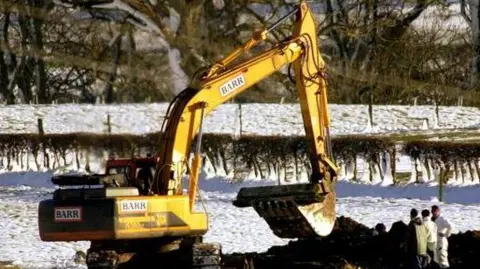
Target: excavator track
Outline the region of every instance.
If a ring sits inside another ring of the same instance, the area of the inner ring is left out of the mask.
[[[326,192],[323,183],[313,184],[300,184],[276,186],[267,186],[248,188],[242,188],[233,204],[238,207],[247,207],[252,206],[260,217],[264,218],[268,225],[275,235],[281,238],[312,238],[326,236],[330,233],[333,228],[336,219],[335,210],[335,203],[336,197],[335,192]]]
[[[222,257],[221,245],[217,243],[205,243],[191,240],[191,238],[178,241],[159,245],[146,244],[144,248],[139,248],[137,244],[126,245],[119,247],[122,243],[113,246],[110,241],[106,244],[93,246],[87,251],[86,262],[88,269],[131,269],[135,268],[152,269],[166,268],[205,269],[222,269]],[[130,249],[126,251],[125,246]],[[154,261],[161,261],[161,265],[160,263]]]
[[[217,243],[195,243],[192,247],[192,268],[197,269],[221,269],[222,267],[221,249],[221,245]]]

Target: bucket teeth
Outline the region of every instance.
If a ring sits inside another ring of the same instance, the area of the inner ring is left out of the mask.
[[[321,186],[318,184],[293,184],[291,185],[268,186],[241,188],[238,194],[237,197],[233,204],[238,207],[248,207],[256,203],[265,201],[266,202],[277,201],[294,202],[298,205],[305,205],[314,202],[322,202],[324,199],[324,195],[321,190]]]
[[[320,237],[328,235],[333,228],[335,220],[335,192],[325,193],[319,184],[296,184],[294,185],[270,186],[247,188],[241,189],[233,205],[239,207],[247,207],[252,206],[256,211],[268,224],[275,235],[281,238],[305,238]]]

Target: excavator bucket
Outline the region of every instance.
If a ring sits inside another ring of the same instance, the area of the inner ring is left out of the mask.
[[[312,238],[321,237],[329,235],[333,228],[336,217],[335,207],[336,197],[335,193],[332,188],[326,188],[327,181],[319,183],[295,184],[289,185],[269,186],[242,188],[239,192],[236,200],[232,203],[238,207],[247,207],[252,206],[256,211],[268,224],[275,235],[281,238]]]

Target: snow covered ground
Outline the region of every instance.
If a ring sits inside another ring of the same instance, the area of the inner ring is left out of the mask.
[[[6,172],[0,174],[0,243],[0,261],[12,261],[23,268],[85,268],[84,266],[75,264],[73,258],[77,250],[85,251],[88,247],[87,242],[72,242],[52,243],[40,241],[37,228],[37,207],[40,200],[50,198],[53,188],[50,179],[52,172]],[[479,229],[477,221],[480,217],[480,190],[478,185],[462,186],[453,184],[446,186],[445,203],[439,203],[436,198],[437,188],[434,183],[401,187],[386,187],[379,185],[353,183],[343,180],[337,185],[338,199],[337,213],[354,219],[371,227],[382,221],[388,227],[397,220],[408,221],[409,210],[413,207],[420,209],[429,208],[433,203],[442,204],[443,214],[452,221],[456,231]],[[276,184],[274,180],[262,180],[250,179],[242,184],[233,184],[222,178],[204,173],[199,186],[210,217],[210,229],[205,238],[208,241],[222,242],[224,252],[255,251],[265,251],[271,246],[285,244],[289,241],[275,237],[266,224],[251,208],[236,208],[231,204],[240,187]]]
[[[164,103],[153,103],[151,104],[91,105],[86,104],[42,105],[20,105],[0,106],[0,133],[34,133],[38,132],[37,119],[42,117],[45,133],[59,133],[82,132],[104,133],[107,129],[107,114],[111,116],[112,133],[124,133],[141,134],[159,131],[168,105]],[[439,121],[435,119],[434,106],[406,106],[382,105],[374,106],[373,114],[374,120],[373,126],[369,127],[368,116],[368,109],[366,105],[341,105],[331,104],[329,108],[331,116],[331,134],[342,134],[409,131],[430,128],[480,128],[480,109],[471,107],[439,107]],[[243,104],[241,108],[242,128],[242,134],[273,135],[303,135],[304,131],[299,104]],[[205,132],[212,133],[235,133],[239,128],[239,104],[223,104],[206,117]]]
[[[50,197],[53,189],[49,181],[53,171],[23,171],[17,166],[10,173],[0,168],[0,261],[12,261],[24,268],[85,268],[72,262],[76,250],[85,251],[88,246],[86,242],[49,243],[40,241],[37,228],[37,207],[39,201]],[[436,198],[437,190],[435,183],[429,183],[399,187],[385,186],[385,181],[378,184],[356,183],[341,179],[337,188],[338,196],[337,211],[339,215],[345,215],[369,226],[382,222],[389,226],[397,220],[407,221],[409,210],[413,207],[420,209],[428,208],[434,203],[442,204],[444,215],[452,221],[456,231],[479,229],[477,221],[480,217],[480,187],[477,180],[476,184],[460,184],[454,181],[445,188],[445,203],[439,203]],[[50,133],[91,132],[105,132],[107,113],[112,116],[112,132],[140,134],[159,131],[167,104],[130,104],[117,106],[95,105],[0,106],[0,133],[28,133],[37,131],[36,118],[43,118],[45,132]],[[205,240],[222,243],[224,252],[253,251],[264,251],[273,245],[280,245],[288,242],[274,236],[264,221],[250,208],[240,209],[233,206],[232,201],[241,187],[276,183],[276,179],[260,180],[252,178],[241,184],[233,184],[218,175],[212,175],[206,167],[200,186],[210,217],[210,229]],[[374,106],[374,128],[368,126],[367,107],[362,105],[351,106],[331,105],[330,109],[334,134],[401,131],[422,129],[426,117],[432,127],[435,120],[433,116],[434,106]],[[242,105],[243,133],[266,135],[303,135],[303,127],[298,105],[262,104]],[[480,128],[480,112],[477,108],[461,107],[440,107],[439,128]],[[205,126],[207,132],[233,134],[238,128],[238,105],[225,104],[208,116]],[[403,156],[397,163],[397,172],[410,172],[411,166],[408,157]],[[93,171],[101,171],[102,166],[99,160],[91,160]],[[365,178],[363,163],[359,161],[359,177]]]

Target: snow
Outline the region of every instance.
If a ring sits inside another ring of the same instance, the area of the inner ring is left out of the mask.
[[[39,172],[25,171],[0,173],[0,240],[4,246],[0,252],[0,261],[12,261],[23,268],[86,268],[73,262],[76,251],[85,251],[88,247],[88,242],[42,242],[39,238],[37,227],[37,209],[39,201],[50,198],[54,188],[50,181],[53,171]],[[438,191],[435,183],[389,187],[376,184],[354,183],[348,180],[341,179],[337,185],[338,200],[337,205],[337,214],[347,216],[371,227],[382,221],[388,228],[394,222],[399,220],[408,221],[408,214],[411,208],[423,209],[435,204],[440,204],[445,216],[450,219],[455,227],[455,232],[478,228],[476,220],[480,218],[480,205],[479,185],[464,186],[453,183],[445,186],[445,203],[439,203],[436,197]],[[231,205],[241,187],[277,184],[274,178],[263,180],[249,177],[243,184],[231,183],[227,178],[209,174],[207,167],[203,172],[200,183],[201,195],[209,214],[210,228],[205,237],[206,241],[221,243],[225,253],[237,252],[264,251],[274,245],[285,245],[288,241],[273,235],[265,221],[251,208],[237,208]],[[399,168],[407,169],[409,165],[402,163]],[[101,165],[97,164],[97,169],[101,169]],[[200,199],[197,205],[200,209]],[[360,175],[364,171],[359,169]]]
[[[441,205],[443,213],[454,225],[454,232],[478,228],[477,221],[480,217],[479,184],[459,184],[457,180],[446,185],[444,191],[445,202],[437,202],[438,186],[433,182],[390,187],[387,180],[373,184],[365,182],[366,177],[359,163],[361,184],[342,179],[337,185],[337,214],[348,216],[370,227],[382,221],[388,227],[397,220],[408,221],[408,213],[412,207],[419,209],[429,208],[433,204]],[[53,171],[23,171],[17,168],[12,172],[2,172],[0,168],[0,261],[11,261],[24,268],[86,268],[73,262],[73,256],[77,250],[85,251],[88,246],[88,242],[42,242],[38,236],[37,223],[37,210],[39,201],[50,198],[54,188],[50,181]],[[168,103],[148,104],[96,105],[20,105],[0,106],[0,133],[37,133],[37,118],[43,118],[45,133],[106,132],[107,115],[111,115],[112,133],[144,134],[159,131]],[[249,179],[243,184],[231,184],[226,178],[206,173],[200,181],[201,192],[210,216],[210,229],[204,240],[222,243],[224,252],[263,251],[274,245],[281,245],[289,242],[274,236],[264,221],[250,208],[237,208],[232,205],[232,201],[241,187],[275,184],[276,180]],[[377,132],[394,132],[431,129],[425,122],[437,124],[433,106],[374,106],[374,123],[369,123],[366,105],[333,105],[329,106],[332,121],[331,131],[332,135]],[[298,104],[243,104],[242,109],[242,134],[271,135],[304,135],[304,129]],[[480,112],[478,108],[464,107],[440,107],[438,129],[480,128]],[[238,129],[238,104],[226,104],[220,106],[208,116],[205,125],[205,133],[235,133]],[[173,82],[176,90],[184,88],[185,75],[178,64],[178,51],[170,48],[163,38],[156,38],[154,44],[141,44],[147,48],[167,48],[170,68],[176,77]],[[433,19],[437,8],[431,7],[415,22],[414,26],[432,27],[439,24]],[[458,5],[448,7],[455,15],[444,21],[442,25],[457,26],[463,29],[467,27],[464,21],[458,14]],[[105,6],[127,10],[134,15],[139,15],[119,0]],[[403,158],[397,166],[403,171],[410,171],[409,161]],[[158,27],[151,21],[143,17],[146,27],[158,33]],[[179,26],[175,16],[168,20],[172,30]],[[96,163],[93,170],[101,170],[101,165]]]
[[[445,216],[451,220],[457,232],[479,228],[476,220],[480,218],[480,200],[478,178],[474,182],[461,184],[458,180],[452,180],[444,188],[444,202],[437,202],[438,186],[432,181],[420,184],[407,184],[403,186],[391,186],[391,178],[386,177],[382,182],[377,173],[373,175],[374,183],[369,182],[368,172],[363,161],[358,159],[358,182],[353,182],[351,170],[341,166],[349,172],[337,184],[338,201],[337,206],[338,215],[345,215],[371,227],[381,221],[388,227],[397,220],[408,221],[408,213],[412,207],[419,209],[429,208],[432,204],[440,204]],[[13,170],[9,172],[0,167],[0,240],[1,244],[0,261],[11,261],[25,268],[86,268],[72,262],[76,250],[84,251],[89,247],[87,242],[42,242],[39,238],[37,227],[37,209],[39,201],[51,197],[54,187],[50,181],[50,176],[61,171],[24,171],[15,161]],[[45,132],[50,133],[89,132],[105,133],[107,113],[112,117],[112,132],[141,134],[159,131],[167,104],[83,105],[17,105],[0,107],[0,133],[31,133],[37,131],[36,118],[43,118]],[[224,252],[263,251],[274,245],[283,245],[289,241],[275,237],[264,220],[251,208],[236,208],[231,204],[240,187],[277,184],[276,175],[264,180],[250,177],[242,184],[233,184],[220,174],[212,174],[206,166],[200,184],[201,193],[210,217],[210,228],[204,240],[222,243]],[[303,126],[299,106],[295,104],[243,104],[242,108],[243,134],[271,135],[303,135]],[[374,122],[369,131],[384,132],[421,130],[426,118],[432,123],[434,106],[374,106]],[[368,124],[367,105],[331,105],[332,134],[366,133]],[[463,107],[440,107],[439,128],[480,128],[479,108]],[[235,134],[238,130],[239,114],[238,104],[225,104],[209,115],[205,124],[206,132]],[[412,166],[408,156],[398,156],[397,172],[412,172]],[[91,159],[91,165],[94,172],[102,172],[101,155]],[[64,167],[62,171],[67,171],[73,167]],[[388,165],[381,170],[389,171]],[[85,167],[83,158],[80,166]],[[73,156],[68,156],[69,164]],[[430,128],[429,132],[438,131]]]
[[[453,180],[444,187],[444,203],[438,202],[436,182],[428,181],[419,185],[391,186],[391,177],[381,180],[377,174],[373,175],[375,185],[370,182],[364,161],[358,159],[358,183],[351,181],[351,168],[337,185],[338,200],[337,215],[345,215],[371,227],[381,221],[388,227],[397,220],[408,221],[408,213],[412,207],[419,209],[429,208],[434,203],[441,204],[445,216],[453,222],[456,232],[479,228],[476,221],[480,216],[480,200],[478,179],[471,184],[460,184],[458,180]],[[14,162],[13,170],[9,172],[0,169],[0,240],[1,244],[0,261],[11,261],[25,268],[85,268],[74,263],[72,258],[77,250],[85,251],[88,247],[87,242],[42,242],[39,238],[37,227],[37,209],[39,201],[50,197],[54,188],[50,181],[52,174],[60,171],[25,171]],[[159,131],[168,104],[162,103],[151,104],[89,105],[68,104],[62,105],[22,105],[0,106],[0,133],[37,133],[37,118],[43,118],[45,133],[61,133],[82,132],[105,133],[107,129],[106,123],[108,113],[111,117],[113,133],[143,134]],[[236,208],[231,204],[241,186],[274,185],[277,181],[274,174],[267,181],[249,177],[243,184],[233,184],[219,174],[211,174],[207,166],[200,184],[201,192],[210,216],[210,229],[205,237],[205,241],[220,242],[225,253],[245,251],[264,251],[274,245],[283,245],[289,241],[275,237],[264,220],[251,208]],[[333,105],[329,106],[331,117],[331,131],[333,135],[373,132],[410,132],[414,131],[435,132],[439,129],[480,128],[480,112],[478,108],[466,107],[440,107],[438,127],[424,126],[426,121],[434,123],[434,106],[374,106],[374,122],[370,126],[366,105]],[[269,135],[304,135],[304,129],[298,104],[242,104],[242,134]],[[204,126],[207,133],[239,134],[239,104],[224,104],[208,115]],[[411,162],[407,156],[398,156],[397,172],[412,172]],[[91,159],[93,172],[101,172],[102,166],[100,159]],[[72,156],[67,156],[71,164]],[[65,167],[64,172],[72,167]]]
[[[169,49],[168,52],[168,59],[171,73],[171,77],[173,80],[174,91],[172,92],[176,95],[178,94],[184,89],[188,86],[188,77],[180,65],[181,60],[181,56],[179,50],[177,49]]]
[[[412,24],[415,28],[420,28],[439,29],[438,27],[440,24],[442,29],[447,29],[452,30],[456,29],[457,31],[462,30],[466,30],[470,27],[461,14],[461,4],[451,4],[447,6],[439,5],[433,5],[427,8]]]
[[[160,131],[161,126],[168,104],[164,103],[142,104],[101,105],[79,104],[41,105],[18,105],[0,106],[0,133],[34,133],[38,132],[37,119],[42,117],[45,133],[62,133],[81,132],[106,133],[107,114],[111,115],[112,133],[119,133],[143,134]],[[329,109],[331,121],[331,133],[334,135],[373,132],[386,133],[410,131],[423,131],[426,118],[430,124],[428,131],[432,129],[435,119],[434,114],[435,106],[427,106],[376,105],[373,109],[374,122],[369,131],[368,122],[368,105],[346,105],[330,104]],[[304,129],[299,104],[253,104],[241,104],[242,122],[242,134],[267,135],[304,135]],[[439,111],[438,129],[473,128],[480,128],[480,109],[472,107],[448,107],[440,106]],[[239,104],[222,104],[207,116],[204,127],[206,133],[235,133],[239,115],[238,110]]]

